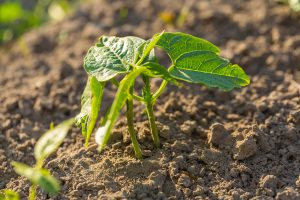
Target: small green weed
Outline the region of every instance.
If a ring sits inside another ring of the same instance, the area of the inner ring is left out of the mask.
[[[40,186],[43,190],[47,191],[50,195],[54,195],[58,193],[60,189],[59,182],[52,176],[48,170],[42,167],[45,160],[48,157],[54,152],[56,151],[63,141],[66,136],[68,131],[72,125],[75,120],[71,119],[66,121],[53,128],[53,123],[50,127],[50,130],[43,135],[38,141],[35,146],[34,150],[34,154],[36,161],[35,167],[31,167],[25,164],[17,162],[13,162],[11,163],[15,170],[18,174],[27,178],[32,184],[30,188],[29,195],[29,200],[34,200],[36,197],[36,192],[37,186]],[[12,200],[16,200],[19,198],[17,194],[9,190],[3,191],[3,196],[9,200],[14,199]]]

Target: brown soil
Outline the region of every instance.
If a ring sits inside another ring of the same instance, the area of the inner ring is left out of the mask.
[[[208,39],[220,46],[225,56],[242,66],[251,76],[252,84],[248,87],[227,93],[197,85],[187,85],[181,88],[170,86],[158,102],[156,112],[162,143],[162,149],[154,149],[149,132],[146,116],[142,112],[143,106],[136,106],[136,124],[140,144],[143,150],[144,160],[139,161],[135,159],[126,130],[126,121],[124,117],[120,118],[109,145],[102,154],[97,153],[94,141],[88,149],[83,148],[83,139],[78,128],[73,128],[61,148],[44,165],[61,181],[62,191],[55,199],[279,199],[300,199],[300,16],[292,15],[287,7],[278,5],[271,1],[254,0],[250,1],[214,0],[199,1],[195,0],[184,1],[166,0],[162,1],[138,0],[114,1],[102,0],[92,2],[83,6],[72,16],[61,22],[48,25],[25,35],[23,40],[13,43],[11,47],[1,47],[0,52],[1,67],[0,88],[0,189],[9,188],[19,192],[23,199],[28,195],[29,182],[15,174],[9,162],[16,161],[34,164],[33,148],[36,141],[49,126],[50,122],[58,123],[78,113],[80,109],[80,96],[87,78],[82,66],[82,60],[87,50],[101,34],[124,36],[133,35],[148,38],[164,29],[170,31],[183,31]],[[165,23],[159,15],[162,12],[178,16],[183,5],[190,6],[186,21],[180,26]],[[113,96],[114,87],[110,87],[105,94],[104,108],[106,108]],[[49,199],[48,195],[39,190],[38,199]],[[120,17],[127,9],[128,17]]]

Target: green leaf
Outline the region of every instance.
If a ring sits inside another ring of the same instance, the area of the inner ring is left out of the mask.
[[[100,82],[94,77],[89,77],[86,88],[85,89],[82,96],[82,106],[81,111],[76,117],[75,122],[76,120],[76,125],[81,125],[82,133],[85,138],[86,144],[87,146],[89,141],[89,140],[97,120],[101,105],[105,82]]]
[[[182,55],[175,61],[174,66],[169,69],[170,73],[174,78],[194,83],[200,83],[210,87],[217,87],[221,89],[226,91],[243,86],[247,85],[251,82],[248,77],[245,73],[242,68],[237,65],[230,64],[229,61],[220,57],[215,53],[210,51],[206,51],[195,51],[187,53]]]
[[[148,62],[143,64],[143,67],[146,67],[148,70],[143,73],[150,77],[161,78],[162,78],[168,81],[175,82],[177,81],[172,77],[166,68],[162,66],[158,63],[154,62]]]
[[[12,164],[16,173],[27,178],[28,179],[34,184],[39,185],[42,189],[46,191],[51,195],[57,194],[59,192],[60,188],[59,182],[55,179],[57,178],[52,177],[48,170],[44,169],[36,169],[22,163],[14,162],[12,162]]]
[[[166,51],[167,53],[170,57],[173,63],[175,62],[177,58],[183,54],[193,51],[199,50],[204,51],[209,51],[213,52],[217,54],[220,52],[219,48],[214,45],[208,41],[188,34],[178,32],[174,33],[166,32],[161,35],[161,36],[159,40],[156,45]]]
[[[73,123],[74,119],[70,119],[63,122],[52,129],[47,131],[37,142],[35,146],[34,153],[35,159],[36,157],[37,162],[41,162],[45,159],[51,154],[60,146],[66,136],[67,133]]]
[[[103,82],[108,80],[114,77],[119,74],[124,73],[129,73],[131,66],[137,61],[139,54],[139,49],[141,45],[146,41],[138,37],[128,36],[129,37],[102,36],[99,41],[96,45],[90,48],[84,60],[84,67],[87,73],[92,76],[96,77],[98,81]]]
[[[249,84],[250,80],[243,70],[237,65],[230,64],[228,60],[222,58],[218,55],[220,51],[219,48],[206,40],[182,33],[164,33],[156,44],[166,51],[170,57],[173,64],[169,71],[173,78],[194,83],[200,83],[210,87],[216,87],[226,91],[230,90],[236,87],[238,88]]]
[[[15,192],[12,190],[6,189],[2,189],[4,190],[0,190],[0,200],[19,200],[19,194]]]
[[[99,145],[99,151],[102,151],[105,147],[108,141],[113,127],[127,98],[131,98],[129,92],[129,90],[131,86],[135,80],[137,76],[144,72],[146,69],[141,67],[135,70],[130,73],[121,81],[117,92],[114,100],[108,114],[107,115],[106,120],[103,126],[98,129],[96,133],[96,141]]]
[[[76,126],[81,127],[82,134],[85,138],[87,134],[88,118],[88,117],[91,111],[91,104],[92,92],[90,86],[91,77],[89,75],[88,80],[86,86],[81,97],[81,110],[79,114],[75,117],[75,122]]]
[[[138,65],[144,62],[152,61],[156,61],[154,50],[154,46],[155,47],[157,43],[160,39],[164,32],[157,34],[151,39],[147,41],[140,47],[139,52],[140,58],[136,65]]]

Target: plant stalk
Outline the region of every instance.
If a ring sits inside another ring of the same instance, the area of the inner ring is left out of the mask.
[[[36,192],[37,186],[34,184],[32,184],[29,190],[29,198],[27,199],[31,200],[35,200],[36,198]]]
[[[147,113],[150,125],[150,128],[154,144],[158,149],[160,146],[160,142],[158,134],[157,126],[156,125],[155,118],[153,110],[153,104],[151,91],[150,84],[149,76],[143,75],[143,80],[145,84],[145,86],[143,92],[146,108]]]
[[[133,115],[133,100],[132,98],[128,98],[126,104],[127,102],[127,117],[128,131],[130,135],[135,154],[138,159],[142,159],[142,155],[141,150],[138,143],[136,136],[136,133],[134,128]],[[130,89],[130,93],[132,96],[133,92],[133,85]]]
[[[163,80],[158,90],[154,93],[152,98],[152,102],[155,102],[157,98],[161,95],[165,88],[168,82],[169,81]]]

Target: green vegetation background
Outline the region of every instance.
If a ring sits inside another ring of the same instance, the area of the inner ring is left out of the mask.
[[[38,27],[42,24],[50,20],[58,20],[62,18],[81,2],[85,0],[0,0],[0,44],[7,42],[22,35],[25,32],[35,27]]]

